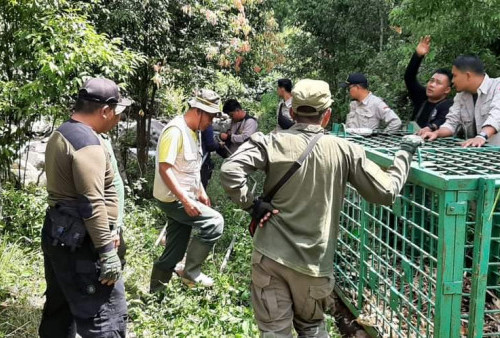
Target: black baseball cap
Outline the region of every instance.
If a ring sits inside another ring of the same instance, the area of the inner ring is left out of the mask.
[[[361,73],[353,73],[351,74],[350,74],[345,82],[340,84],[340,87],[345,88],[346,88],[350,85],[359,84],[366,84],[364,85],[368,86],[368,81],[366,77]]]
[[[78,98],[84,100],[107,104],[113,104],[117,105],[115,112],[118,114],[122,113],[125,109],[127,107],[131,105],[132,101],[120,95],[120,90],[117,84],[111,80],[104,78],[92,78],[87,80],[79,91]]]

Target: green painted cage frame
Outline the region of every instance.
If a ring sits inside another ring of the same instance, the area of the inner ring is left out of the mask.
[[[336,292],[372,336],[395,337],[500,337],[500,208],[496,207],[500,190],[500,148],[490,147],[463,149],[458,139],[449,138],[426,143],[415,156],[408,181],[393,206],[387,207],[368,203],[349,185],[346,190],[341,218],[335,263]],[[383,167],[391,165],[402,135],[375,134],[367,138],[336,131],[336,134],[364,147],[369,159]]]

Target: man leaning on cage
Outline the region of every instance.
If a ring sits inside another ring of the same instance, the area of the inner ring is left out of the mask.
[[[396,152],[393,164],[385,171],[368,159],[362,147],[331,135],[324,135],[324,129],[331,115],[331,96],[329,85],[323,81],[306,79],[298,82],[292,92],[291,116],[297,122],[289,129],[267,135],[256,133],[232,156],[225,161],[221,169],[221,184],[232,200],[250,212],[253,218],[261,221],[253,239],[254,249],[252,256],[252,304],[259,329],[263,337],[292,337],[292,326],[300,337],[328,337],[323,314],[330,306],[329,297],[333,289],[333,262],[339,228],[339,218],[347,182],[351,183],[367,201],[387,205],[392,204],[406,181],[412,157],[422,140],[419,136],[411,135],[403,137],[400,150]],[[248,176],[257,169],[265,172],[264,194],[267,194],[302,155],[307,154],[306,149],[312,149],[301,166],[275,194],[270,203],[256,197],[247,185]]]
[[[500,128],[500,78],[491,78],[486,74],[483,63],[477,56],[469,55],[460,55],[455,60],[452,67],[453,79],[453,83],[458,93],[455,97],[454,102],[446,118],[446,122],[438,129],[435,131],[424,132],[421,136],[425,139],[432,141],[438,138],[453,136],[461,127],[467,139],[463,144],[463,147],[482,147],[487,143],[493,145],[500,145],[500,136],[498,132]]]

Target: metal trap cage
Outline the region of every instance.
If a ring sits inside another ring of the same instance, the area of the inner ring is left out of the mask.
[[[336,291],[372,336],[392,337],[500,337],[500,208],[496,206],[500,190],[500,148],[492,147],[465,149],[460,147],[460,140],[449,138],[426,143],[415,156],[409,179],[393,206],[388,207],[367,203],[351,185],[347,187],[340,219],[340,226],[335,264]],[[369,158],[383,167],[389,166],[400,143],[401,135],[376,135],[362,137],[345,134],[340,136],[363,146]]]

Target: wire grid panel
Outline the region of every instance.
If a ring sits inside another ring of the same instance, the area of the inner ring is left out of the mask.
[[[366,325],[373,327],[384,337],[431,337],[434,332],[434,319],[435,315],[438,253],[439,196],[435,192],[413,184],[407,184],[402,195],[392,208],[367,203],[349,186],[344,203],[343,221],[348,220],[341,228],[338,244],[336,271],[338,276],[337,285],[350,303],[360,310],[359,321]],[[362,205],[362,210],[357,209],[355,205]],[[355,244],[350,249],[348,244]],[[353,228],[359,224],[359,229]]]
[[[483,196],[487,195],[487,190],[480,187],[477,200],[472,201],[469,205],[467,221],[467,230],[465,250],[464,273],[461,308],[462,314],[461,335],[471,337],[500,337],[500,209],[498,205],[494,211],[493,192],[497,197],[500,191],[491,184],[489,200]]]
[[[385,134],[383,135],[377,135],[365,137],[359,136],[355,136],[347,135],[345,138],[350,141],[358,144],[368,149],[392,149],[396,150],[400,147],[402,135],[395,135]],[[438,139],[432,142],[426,142],[423,148],[444,148],[461,147],[461,143],[463,140],[452,138],[441,138],[443,139]]]
[[[360,221],[361,213],[361,198],[357,191],[350,185],[347,185],[344,201],[343,208],[340,214],[339,228],[339,233],[337,243],[337,251],[334,268],[336,279],[336,285],[342,290],[350,305],[355,307],[358,311],[362,309],[362,299],[359,298],[360,284],[361,254],[360,235],[362,229]]]
[[[469,176],[500,175],[500,154],[499,149],[495,147],[473,148],[463,148],[459,147],[453,148],[426,148],[428,143],[424,146],[414,158],[419,161],[419,166],[423,169],[432,170],[436,175],[449,176]],[[393,156],[397,149],[378,149],[377,151],[388,155]]]

